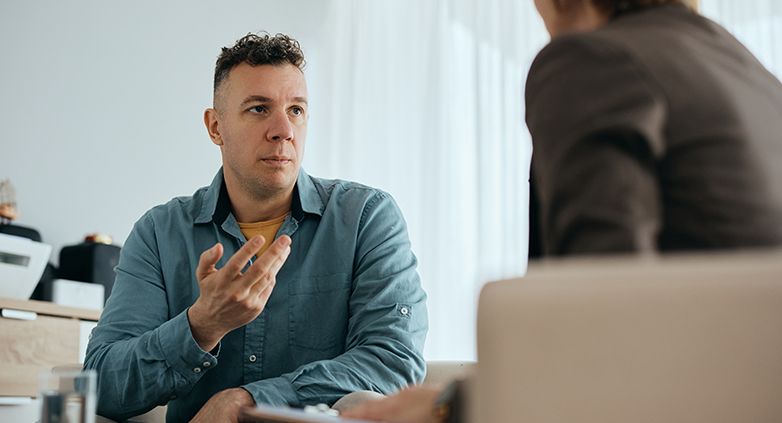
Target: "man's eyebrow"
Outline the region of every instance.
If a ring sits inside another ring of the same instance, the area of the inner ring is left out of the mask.
[[[272,102],[272,99],[263,96],[257,95],[253,95],[246,97],[241,104],[244,105],[248,103],[257,102],[266,103],[268,102]]]
[[[270,98],[259,95],[252,95],[245,98],[241,104],[241,105],[245,105],[249,103],[257,102],[262,103],[270,103],[275,102]],[[293,100],[294,102],[308,104],[306,97],[294,97]]]

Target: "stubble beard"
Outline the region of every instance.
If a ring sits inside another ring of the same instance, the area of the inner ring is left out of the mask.
[[[235,172],[237,180],[243,191],[256,201],[261,202],[275,198],[281,195],[287,195],[295,183],[295,177],[285,173],[284,180],[279,182],[265,178],[259,175],[245,175]]]

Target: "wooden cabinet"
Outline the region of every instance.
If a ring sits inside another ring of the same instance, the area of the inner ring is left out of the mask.
[[[34,319],[28,320],[0,317],[0,361],[5,369],[0,373],[0,396],[36,397],[38,389],[38,372],[58,366],[75,365],[82,361],[89,330],[99,318],[100,311],[60,306],[52,303],[35,301],[23,301],[0,298],[0,309],[6,311],[10,310],[34,313]]]

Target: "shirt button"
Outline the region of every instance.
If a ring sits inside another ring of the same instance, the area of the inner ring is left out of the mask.
[[[195,373],[199,373],[201,372],[201,368],[199,367],[195,367],[194,369],[193,367],[193,372]]]
[[[407,307],[403,307],[401,308],[400,309],[400,313],[405,316],[409,314],[409,309]]]
[[[207,367],[207,368],[211,366],[211,363],[206,361],[202,363],[202,367]]]
[[[256,363],[257,358],[254,354],[252,355],[250,355],[248,359],[249,359],[249,361],[254,363],[255,361]]]

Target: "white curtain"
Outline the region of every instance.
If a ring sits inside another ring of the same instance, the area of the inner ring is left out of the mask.
[[[477,294],[485,281],[522,275],[526,271],[528,236],[528,178],[531,143],[524,123],[523,84],[532,58],[549,39],[531,1],[505,0],[332,0],[327,17],[325,35],[311,61],[311,120],[305,167],[313,175],[351,179],[387,190],[396,198],[408,222],[413,248],[418,257],[424,287],[429,295],[430,330],[425,353],[427,359],[474,359]]]
[[[331,0],[324,21],[324,39],[317,43],[319,51],[310,53],[312,114],[305,166],[314,175],[351,179],[385,189],[394,195],[407,219],[414,250],[418,256],[424,286],[429,295],[430,331],[426,349],[426,359],[475,359],[475,324],[477,296],[484,281],[521,275],[526,271],[530,139],[523,121],[523,83],[531,61],[548,38],[531,0]],[[727,27],[778,76],[782,70],[782,43],[773,42],[781,39],[782,4],[777,0],[701,0],[701,12]]]
[[[778,0],[700,0],[700,10],[706,16],[721,24],[730,31],[773,73],[779,78],[782,76],[782,26],[782,3]]]

